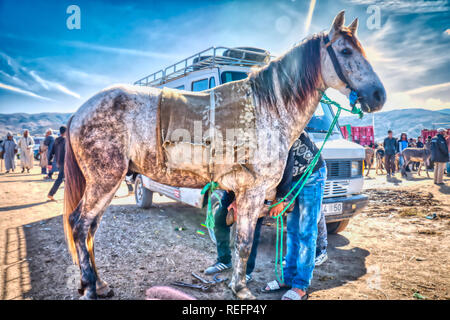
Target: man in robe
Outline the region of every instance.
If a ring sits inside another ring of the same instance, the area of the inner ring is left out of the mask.
[[[20,150],[20,156],[22,171],[21,170],[22,174],[26,169],[29,174],[30,170],[33,166],[33,155],[34,139],[29,135],[29,131],[25,130],[22,137],[21,137],[19,141],[18,146]]]
[[[17,152],[17,145],[15,141],[11,132],[7,132],[7,139],[3,141],[3,142],[0,149],[3,155],[4,160],[5,164],[6,174],[7,172],[8,174],[11,169],[14,173],[15,167],[15,161],[14,157]]]

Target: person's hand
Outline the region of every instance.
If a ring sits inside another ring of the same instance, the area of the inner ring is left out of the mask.
[[[47,168],[50,172],[52,169],[52,165],[48,165]]]
[[[270,216],[275,217],[279,215],[284,209],[284,202],[282,202],[278,204],[271,208],[270,212]]]

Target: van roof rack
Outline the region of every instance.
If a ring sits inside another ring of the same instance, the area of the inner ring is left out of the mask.
[[[214,46],[195,54],[163,69],[157,71],[145,77],[134,82],[134,85],[147,86],[154,86],[161,85],[185,75],[191,72],[206,69],[223,66],[236,66],[247,67],[262,66],[268,63],[272,57],[268,51],[259,48],[245,47],[232,48],[222,47],[214,47]]]

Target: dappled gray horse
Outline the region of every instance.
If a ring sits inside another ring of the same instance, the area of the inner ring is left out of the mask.
[[[220,188],[235,193],[237,204],[237,233],[233,274],[230,288],[240,298],[254,298],[246,286],[245,273],[257,219],[266,197],[271,197],[282,176],[290,147],[299,136],[312,116],[321,98],[321,92],[331,87],[348,96],[351,88],[357,92],[362,111],[373,112],[381,109],[386,99],[384,87],[370,65],[356,36],[357,19],[348,27],[344,27],[344,11],[336,16],[329,31],[311,36],[274,61],[250,74],[248,78],[225,84],[201,93],[191,93],[184,91],[120,85],[105,89],[85,102],[69,121],[68,128],[65,172],[66,176],[64,223],[67,243],[74,260],[80,266],[82,299],[93,299],[110,293],[108,285],[99,278],[94,259],[94,236],[103,214],[128,171],[143,174],[158,182],[173,186],[199,188],[211,181],[217,182]],[[220,142],[215,135],[203,136],[196,142],[182,140],[166,135],[170,131],[189,135],[199,118],[204,120],[198,125],[201,129],[205,124],[214,130],[227,131],[226,123],[234,123],[242,135]],[[167,114],[163,107],[170,106],[171,111],[178,102],[186,116],[181,118],[180,113]],[[229,157],[224,161],[215,159],[221,152],[225,148]],[[185,152],[192,152],[194,157],[201,155],[198,161],[188,161]],[[266,151],[276,149],[276,156],[267,161]]]

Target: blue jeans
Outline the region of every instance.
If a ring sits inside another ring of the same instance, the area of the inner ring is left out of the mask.
[[[310,285],[313,274],[316,249],[316,243],[318,232],[318,221],[320,217],[322,200],[327,173],[325,164],[316,172],[311,175],[307,181],[295,203],[293,211],[287,215],[287,245],[286,264],[284,268],[284,280],[286,284],[305,291]]]

